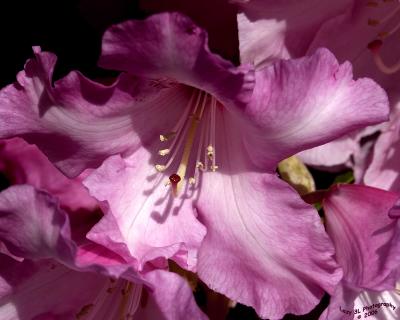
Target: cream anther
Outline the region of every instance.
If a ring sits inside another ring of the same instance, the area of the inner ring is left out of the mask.
[[[372,53],[373,59],[375,64],[382,73],[389,74],[393,74],[400,71],[400,60],[392,65],[388,65],[384,60],[385,60],[382,56],[382,48],[386,51],[390,50],[388,44],[385,48],[383,41],[388,41],[387,39],[396,33],[397,35],[400,28],[400,5],[396,5],[389,10],[388,9],[386,15],[379,20],[375,19],[368,19],[368,25],[374,26],[378,24],[382,26],[377,34],[377,38],[369,43],[367,46]]]
[[[210,168],[212,172],[216,172],[219,167],[215,165],[212,165]]]
[[[202,169],[200,170],[204,169],[204,164],[203,163],[199,161],[199,162],[196,163],[196,168],[198,169]]]
[[[169,135],[160,135],[160,142],[168,141],[173,135],[175,139],[165,148],[158,149],[158,154],[163,157],[168,156],[166,163],[156,164],[156,170],[162,172],[172,167],[176,168],[165,185],[169,185],[174,196],[177,196],[182,187],[185,182],[191,185],[195,185],[198,180],[200,171],[215,171],[218,167],[215,162],[216,149],[215,147],[216,137],[215,130],[217,111],[217,100],[205,92],[198,90],[193,90],[192,95],[186,107]],[[179,177],[179,181],[171,180],[171,177]],[[179,158],[179,164],[176,159]]]
[[[166,166],[158,164],[156,164],[155,167],[158,172],[162,172],[165,171],[166,167]]]
[[[159,150],[158,153],[159,155],[164,156],[168,155],[170,153],[170,149],[161,149],[163,150]]]
[[[212,145],[209,145],[207,148],[207,155],[210,160],[212,160],[214,152],[214,149]]]

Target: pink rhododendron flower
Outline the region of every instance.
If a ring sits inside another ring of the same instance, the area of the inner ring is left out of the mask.
[[[313,52],[321,46],[329,48],[340,61],[350,60],[353,64],[355,77],[370,77],[379,83],[388,93],[392,112],[397,112],[399,99],[398,83],[400,79],[400,47],[396,39],[400,33],[400,1],[380,2],[371,2],[357,0],[346,12],[326,22],[318,32],[309,48],[309,52]],[[360,149],[359,143],[361,138],[369,135],[379,130],[385,130],[385,126],[379,125],[359,132],[336,142],[336,146],[341,146],[341,150],[330,144],[324,148],[330,155],[332,160],[324,165],[346,163],[353,167],[359,165],[349,161],[351,155],[360,158],[359,153],[363,153],[368,157],[368,153]],[[314,157],[308,151],[303,158],[311,164],[321,165],[326,157],[321,156],[324,150],[312,152],[318,157]],[[343,147],[348,150],[343,152]]]
[[[57,200],[45,191],[39,191],[28,185],[17,185],[0,192],[0,240],[5,244],[12,255],[24,259],[19,262],[8,255],[0,254],[0,313],[2,319],[40,319],[44,320],[57,319],[172,319],[207,319],[195,304],[189,285],[177,275],[149,266],[144,274],[138,275],[132,267],[116,254],[94,243],[86,243],[78,246],[71,238],[71,230],[67,214],[61,209]]]
[[[370,162],[367,165],[365,170],[362,175],[362,182],[368,185],[400,193],[400,167],[398,159],[399,159],[400,145],[400,123],[399,112],[396,112],[393,116],[389,126],[387,126],[377,140],[374,146]]]
[[[235,0],[230,1],[235,3],[239,6],[238,23],[240,54],[242,63],[252,63],[259,67],[270,64],[277,60],[295,58],[303,56],[307,54],[308,49],[314,38],[316,33],[327,20],[343,12],[351,5],[352,1],[348,0],[330,1],[324,1],[308,0],[300,2],[283,0],[274,1],[268,0],[251,0],[247,1]]]
[[[363,314],[373,310],[363,310],[360,303],[366,306],[381,302],[377,297],[386,296],[390,293],[381,293],[385,290],[394,290],[396,281],[399,275],[400,249],[400,231],[398,221],[389,217],[390,213],[400,196],[394,193],[361,185],[338,185],[331,188],[323,201],[323,205],[325,213],[327,231],[334,243],[336,251],[336,259],[343,270],[343,277],[331,298],[329,306],[320,319],[357,319],[358,314],[354,314],[353,310],[357,308],[363,318],[367,317]],[[385,319],[386,313],[379,309],[376,315],[372,314],[372,319]],[[395,303],[399,300],[399,297],[384,301]],[[395,310],[398,318],[400,310]],[[366,303],[367,299],[373,299]]]
[[[239,7],[242,12],[238,16],[238,21],[241,61],[253,61],[258,65],[268,64],[277,59],[287,59],[313,53],[320,47],[325,47],[331,50],[340,62],[349,61],[353,64],[355,77],[370,77],[379,83],[388,91],[393,109],[398,101],[398,94],[391,89],[400,80],[398,71],[399,67],[400,49],[396,37],[399,33],[400,5],[398,1],[332,1],[328,2],[314,1],[299,2],[293,1],[266,1],[252,0],[239,3]],[[332,168],[341,168],[345,165],[351,167],[358,166],[361,157],[369,155],[360,148],[360,139],[382,129],[381,125],[364,130],[355,132],[327,144],[303,152],[299,155],[306,163],[317,167]],[[353,162],[352,156],[358,157],[357,164]]]
[[[279,161],[302,150],[322,144],[363,126],[387,120],[388,114],[387,98],[382,89],[369,79],[353,80],[350,63],[339,64],[329,51],[322,49],[311,56],[296,60],[282,61],[268,67],[255,70],[252,65],[234,66],[208,50],[206,33],[186,17],[175,13],[165,13],[150,17],[144,21],[130,21],[111,27],[104,36],[100,66],[125,71],[110,87],[95,83],[74,72],[52,84],[55,56],[35,49],[35,59],[29,60],[17,78],[18,82],[0,91],[0,137],[19,135],[38,145],[60,169],[71,176],[78,175],[84,168],[100,166],[83,182],[100,202],[106,216],[88,233],[88,238],[136,264],[139,271],[149,262],[160,257],[175,259],[181,266],[197,271],[201,279],[210,287],[236,301],[253,306],[262,317],[279,319],[286,313],[304,314],[317,304],[324,291],[332,292],[342,274],[332,258],[334,250],[315,210],[302,201],[293,189],[276,177],[275,168]]]

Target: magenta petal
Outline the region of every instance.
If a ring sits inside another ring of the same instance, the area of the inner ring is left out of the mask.
[[[70,226],[67,214],[60,208],[57,200],[46,192],[37,190],[28,185],[16,185],[8,188],[0,193],[0,241],[6,245],[10,253],[18,257],[33,259],[51,258],[71,268],[83,271],[92,271],[119,278],[121,275],[136,282],[142,282],[132,270],[132,266],[128,264],[120,257],[106,248],[93,244],[88,243],[78,248],[76,243],[72,241]]]
[[[140,305],[135,315],[135,319],[142,320],[151,320],[155,319],[172,320],[184,320],[189,319],[200,320],[204,320],[208,319],[196,304],[192,291],[187,282],[179,276],[177,274],[161,270],[157,270],[149,273],[145,276],[146,281],[153,285],[154,289],[150,292],[148,300]]]
[[[329,196],[325,198],[323,204],[326,215],[326,223],[327,231],[334,243],[336,250],[336,259],[343,269],[345,283],[358,288],[381,290],[393,288],[396,277],[396,270],[400,261],[400,246],[397,220],[390,219],[388,214],[400,197],[394,193],[361,185],[338,185],[330,191]]]
[[[167,121],[152,117],[153,114],[170,105],[176,106],[175,110],[170,110],[172,116],[187,104],[187,97],[178,86],[166,87],[155,82],[124,75],[118,78],[114,84],[106,86],[89,80],[76,71],[50,85],[50,81],[56,59],[53,54],[37,51],[35,58],[28,60],[23,71],[18,74],[18,83],[3,88],[0,92],[0,137],[21,136],[31,143],[37,144],[55,165],[70,176],[75,176],[88,167],[96,167],[110,155],[121,153],[126,154],[132,153],[138,146],[158,135],[161,129],[157,125],[163,128]],[[171,92],[180,92],[172,95]]]
[[[11,253],[22,257],[34,259],[47,258],[55,258],[70,262],[73,258],[75,247],[68,239],[70,239],[70,231],[69,222],[67,216],[59,207],[59,203],[51,196],[45,192],[39,191],[28,185],[19,185],[8,188],[0,193],[0,240],[6,244]]]
[[[174,259],[185,268],[194,269],[197,259],[197,250],[206,232],[204,226],[197,220],[190,200],[183,197],[174,198],[169,188],[164,185],[166,179],[154,178],[157,172],[150,163],[151,152],[143,148],[125,160],[117,156],[112,157],[105,161],[103,165],[84,181],[91,194],[99,200],[107,203],[106,214],[102,220],[87,234],[90,239],[126,257],[130,256],[139,262],[140,269],[148,261],[161,257]]]
[[[391,124],[378,138],[374,146],[371,162],[365,172],[363,178],[363,183],[375,187],[397,192],[400,192],[400,165],[398,160],[400,156],[400,116],[396,114]]]
[[[301,152],[298,155],[301,160],[308,165],[319,167],[329,167],[340,166],[350,161],[351,155],[355,154],[359,149],[359,145],[354,137],[349,136],[345,136],[336,140],[334,140],[326,144],[309,149]]]
[[[371,7],[369,3],[364,1],[354,1],[353,5],[349,6],[345,13],[327,21],[317,32],[313,41],[308,50],[308,53],[312,53],[317,49],[321,47],[325,47],[332,51],[340,62],[347,60],[352,62],[354,66],[354,72],[357,77],[361,76],[372,78],[386,89],[389,89],[389,95],[392,88],[394,92],[398,91],[396,87],[400,79],[399,72],[389,75],[381,71],[374,62],[373,54],[368,47],[371,42],[378,39],[383,41],[383,45],[380,52],[386,64],[390,65],[394,64],[398,61],[400,52],[400,45],[397,40],[399,35],[399,30],[394,30],[400,18],[400,14],[398,10],[399,1],[391,1],[373,2],[373,4],[378,3],[377,6]]]
[[[137,75],[152,78],[166,78],[207,91],[222,101],[246,102],[252,91],[254,79],[253,73],[248,73],[248,68],[237,68],[217,55],[211,53],[208,48],[206,33],[198,27],[188,18],[178,13],[163,13],[154,15],[143,21],[129,21],[113,26],[106,31],[103,40],[102,55],[98,64],[102,67],[124,71]]]
[[[54,167],[48,159],[40,152],[36,146],[27,144],[26,142],[18,138],[6,140],[0,142],[0,171],[9,179],[11,184],[29,184],[38,189],[44,190],[59,199],[61,206],[69,212],[77,212],[82,210],[89,211],[93,211],[97,208],[97,203],[95,199],[89,196],[87,189],[81,183],[78,179],[68,179]]]
[[[332,292],[342,275],[333,258],[333,247],[315,210],[303,202],[293,189],[273,175],[254,173],[239,173],[228,175],[217,173],[206,173],[203,177],[201,195],[196,206],[199,212],[199,218],[207,228],[207,233],[199,253],[198,272],[201,279],[212,289],[222,293],[233,300],[254,307],[259,315],[264,318],[281,319],[285,313],[302,314],[309,312],[319,301],[325,291]]]
[[[354,313],[354,301],[360,291],[349,288],[344,285],[340,284],[335,290],[333,294],[330,298],[329,306],[323,313],[318,320],[328,320],[335,319],[346,320],[350,320],[357,319]]]
[[[93,302],[96,296],[106,283],[107,278],[97,274],[91,273],[76,272],[50,260],[45,260],[38,263],[33,263],[28,260],[21,262],[17,262],[6,256],[0,255],[0,314],[2,320],[23,320],[27,319],[48,320],[68,320],[75,319],[75,317],[84,306]]]
[[[238,22],[241,62],[253,63],[259,67],[280,59],[296,58],[305,55],[307,49],[321,25],[327,20],[343,11],[352,2],[348,0],[330,1],[320,1],[308,0],[299,2],[282,0],[278,1],[264,0],[251,0],[239,5],[241,12],[238,16]]]
[[[302,150],[311,148],[328,142],[358,128],[388,120],[389,108],[386,93],[370,79],[360,79],[355,82],[352,78],[351,64],[347,63],[339,65],[334,57],[328,50],[320,49],[312,56],[290,61],[282,61],[256,72],[256,86],[252,101],[246,108],[245,113],[258,128],[245,136],[247,148],[254,162],[264,168],[274,168],[278,161],[283,159]]]
[[[149,272],[145,275],[146,281],[154,289],[147,289],[141,284],[129,282],[122,278],[115,279],[89,272],[80,272],[70,269],[51,260],[43,260],[34,263],[28,260],[17,262],[9,257],[0,254],[0,312],[2,320],[23,320],[27,319],[42,320],[61,320],[84,319],[109,320],[120,319],[146,320],[163,319],[167,320],[192,319],[208,319],[197,306],[189,285],[177,275],[169,272],[158,270]]]

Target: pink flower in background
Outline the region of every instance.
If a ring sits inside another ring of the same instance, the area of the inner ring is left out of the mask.
[[[238,22],[241,58],[245,62],[250,61],[260,65],[268,64],[277,59],[286,59],[314,53],[319,47],[325,47],[332,51],[340,62],[349,61],[353,64],[355,77],[369,77],[375,80],[388,91],[393,111],[398,103],[398,94],[395,88],[399,80],[398,63],[400,56],[400,48],[396,39],[400,31],[400,4],[396,1],[366,1],[362,0],[321,2],[312,0],[303,2],[287,1],[265,1],[251,0],[239,4],[239,8],[242,12],[238,15]],[[382,129],[381,125],[352,133],[327,144],[303,152],[299,155],[306,163],[314,166],[326,168],[343,168],[343,165],[355,167],[358,176],[362,168],[358,168],[360,161],[364,162],[364,157],[369,154],[364,149],[360,149],[360,139]],[[351,158],[356,156],[356,162]]]
[[[302,2],[281,0],[276,1],[266,0],[250,0],[246,1],[236,0],[232,0],[231,3],[236,3],[240,12],[237,17],[238,22],[240,57],[242,63],[251,63],[258,67],[268,65],[280,59],[288,59],[301,57],[309,53],[308,49],[318,31],[326,21],[342,13],[352,4],[351,0],[328,1],[308,0]]]
[[[36,57],[28,62],[17,78],[19,82],[0,91],[0,136],[7,137],[18,135],[39,146],[60,169],[71,176],[77,175],[86,168],[100,166],[83,182],[101,203],[105,216],[88,234],[89,239],[113,251],[142,270],[148,262],[158,258],[172,258],[182,266],[197,271],[201,279],[210,287],[236,301],[253,306],[262,317],[277,319],[287,313],[304,314],[317,304],[324,290],[331,292],[342,275],[332,257],[334,251],[315,210],[302,202],[294,190],[277,178],[274,172],[278,161],[302,150],[325,143],[358,128],[388,120],[387,97],[381,88],[369,79],[353,81],[350,63],[339,64],[329,51],[322,49],[311,56],[296,60],[283,61],[255,71],[251,65],[234,66],[208,50],[206,33],[180,13],[157,14],[143,21],[129,21],[112,27],[105,33],[100,66],[125,71],[111,86],[103,86],[73,72],[52,84],[55,56],[35,49]]]
[[[331,188],[323,200],[323,206],[325,213],[327,231],[334,244],[336,252],[335,256],[338,263],[343,269],[343,277],[331,298],[329,306],[320,319],[359,319],[353,312],[354,308],[363,311],[362,307],[381,302],[392,303],[397,309],[399,298],[394,292],[382,292],[386,290],[394,290],[396,282],[399,278],[400,252],[399,225],[397,220],[389,217],[391,210],[398,208],[396,204],[400,196],[394,193],[361,185],[338,185]],[[383,307],[376,315],[372,315],[373,319],[397,319],[400,313],[400,309],[382,311]],[[390,300],[381,301],[383,296]],[[364,311],[360,314],[364,319]],[[350,310],[350,314],[344,312]]]
[[[400,57],[400,46],[396,39],[400,34],[400,3],[396,1],[373,1],[369,2],[357,0],[346,12],[326,22],[318,32],[309,48],[308,52],[313,52],[321,46],[326,47],[331,50],[340,61],[348,60],[352,62],[354,67],[354,73],[356,77],[369,77],[375,80],[385,89],[388,94],[393,115],[398,111],[399,96],[398,83],[400,79],[399,65]],[[363,130],[348,137],[335,142],[336,146],[329,144],[319,151],[315,149],[302,156],[304,160],[311,164],[328,166],[346,163],[350,166],[355,168],[358,181],[364,169],[358,168],[360,159],[365,162],[361,157],[368,156],[368,152],[360,148],[360,139],[380,130],[386,130],[387,125],[380,125]],[[356,161],[349,161],[352,154],[356,157]]]
[[[206,319],[195,303],[189,286],[178,275],[162,270],[157,270],[149,264],[145,273],[137,274],[131,265],[118,255],[99,245],[89,242],[79,245],[71,239],[72,234],[67,214],[61,209],[57,200],[49,194],[27,185],[17,185],[0,192],[0,241],[4,242],[11,255],[0,254],[0,313],[2,319],[34,319],[38,320],[63,319],[152,319]]]
[[[398,159],[399,159],[400,147],[400,115],[399,110],[395,110],[392,113],[390,122],[382,131],[381,135],[377,139],[370,152],[363,168],[358,170],[361,172],[358,175],[361,182],[368,185],[400,193],[400,167]],[[400,86],[398,92],[400,95]]]
[[[12,139],[0,141],[0,173],[7,181],[11,190],[17,185],[29,185],[35,187],[35,189],[47,192],[59,202],[61,207],[68,215],[72,225],[72,236],[76,241],[83,242],[87,241],[86,234],[103,215],[99,207],[98,201],[89,195],[88,191],[81,182],[86,173],[84,173],[79,177],[72,179],[65,177],[46,157],[36,146],[27,143],[18,137]],[[6,249],[3,245],[2,249]]]
[[[28,184],[33,186],[38,189],[44,190],[58,198],[63,209],[67,210],[71,214],[82,214],[86,212],[95,212],[98,208],[97,200],[90,196],[87,190],[81,183],[87,173],[74,179],[70,179],[64,176],[47,158],[35,145],[30,145],[20,138],[13,139],[0,141],[0,171],[7,179],[10,185],[23,184]]]

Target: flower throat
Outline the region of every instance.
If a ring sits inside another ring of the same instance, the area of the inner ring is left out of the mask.
[[[176,172],[170,175],[166,185],[171,186],[174,196],[177,196],[182,187],[185,180],[188,180],[189,185],[194,186],[198,180],[200,171],[205,171],[209,170],[214,172],[219,168],[216,164],[216,150],[215,146],[216,138],[215,133],[217,101],[214,97],[200,90],[193,90],[187,106],[182,115],[174,127],[169,133],[160,135],[160,141],[167,146],[158,151],[159,156],[164,157],[168,159],[165,164],[155,164],[156,171],[163,172],[169,168],[180,155],[180,161]]]

